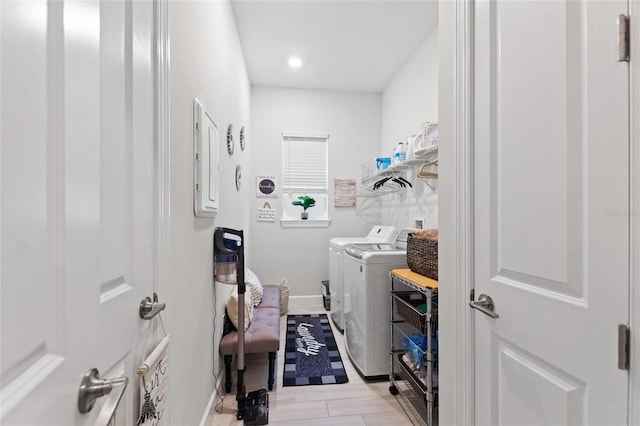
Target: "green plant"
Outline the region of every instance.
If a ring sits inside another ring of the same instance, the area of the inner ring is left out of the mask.
[[[302,196],[299,196],[297,200],[292,201],[291,205],[297,206],[301,206],[305,212],[308,208],[316,206],[315,205],[315,199],[306,195]]]

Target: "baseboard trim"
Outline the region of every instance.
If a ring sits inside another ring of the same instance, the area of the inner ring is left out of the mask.
[[[223,390],[222,385],[222,378],[218,379],[217,378],[217,382],[213,392],[212,393],[202,417],[199,426],[205,426],[209,424],[207,421],[216,401]]]
[[[312,296],[290,296],[288,310],[291,311],[297,311],[302,309],[309,310],[324,310],[322,295],[314,295]]]

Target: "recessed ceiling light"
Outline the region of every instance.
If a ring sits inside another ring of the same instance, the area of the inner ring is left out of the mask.
[[[300,68],[302,64],[302,62],[301,58],[297,57],[290,57],[288,61],[290,67],[293,68]]]

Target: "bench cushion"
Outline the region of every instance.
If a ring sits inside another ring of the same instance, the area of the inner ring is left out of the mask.
[[[245,333],[245,353],[277,352],[280,347],[280,314],[279,303],[277,308],[264,307],[255,309],[253,319],[248,329]],[[231,355],[237,353],[237,341],[238,335],[237,331],[233,331],[223,337],[220,343],[220,353],[223,355]],[[265,297],[267,294],[267,289],[265,289]]]
[[[264,287],[262,299],[260,304],[255,309],[271,308],[275,308],[280,309],[280,301],[281,291],[279,287]]]

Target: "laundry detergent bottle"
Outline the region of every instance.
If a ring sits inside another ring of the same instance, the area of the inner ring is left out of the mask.
[[[409,160],[415,158],[415,149],[414,144],[416,137],[416,135],[411,135],[407,140],[406,145],[405,143],[406,151],[406,159]]]
[[[395,149],[393,154],[393,158],[394,164],[396,164],[402,162],[406,160],[406,148],[403,142],[399,142]]]

